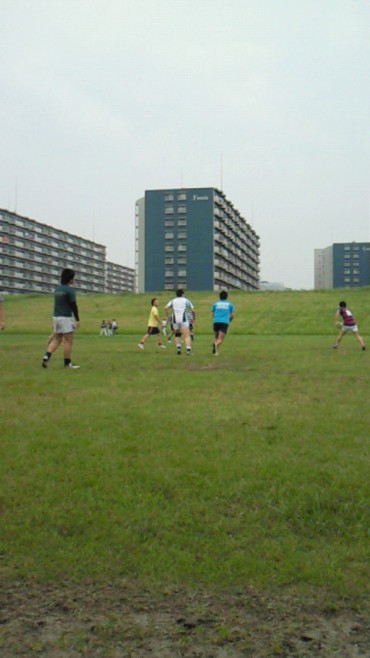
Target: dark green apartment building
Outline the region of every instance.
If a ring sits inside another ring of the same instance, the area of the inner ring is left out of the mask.
[[[173,290],[179,287],[189,290],[257,289],[259,281],[259,238],[255,231],[228,199],[222,191],[211,187],[204,188],[186,188],[146,191],[145,196],[136,202],[136,271],[138,292],[165,290]]]

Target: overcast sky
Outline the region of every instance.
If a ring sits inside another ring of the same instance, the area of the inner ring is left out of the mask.
[[[1,81],[0,126],[0,206],[106,245],[108,259],[134,268],[134,226],[135,202],[148,189],[212,186],[220,188],[255,229],[261,240],[261,278],[295,288],[314,288],[314,250],[337,242],[370,240],[370,0],[0,0],[0,59]]]

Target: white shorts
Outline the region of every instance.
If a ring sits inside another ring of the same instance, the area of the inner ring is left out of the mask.
[[[172,324],[173,329],[175,332],[179,332],[183,330],[184,329],[189,329],[189,322],[187,321],[183,321],[185,322],[177,322]]]
[[[75,321],[73,317],[53,317],[53,329],[54,333],[61,334],[66,334],[71,333],[75,331]]]
[[[357,325],[348,326],[344,325],[343,324],[342,331],[345,332],[357,332],[358,330],[358,329]]]

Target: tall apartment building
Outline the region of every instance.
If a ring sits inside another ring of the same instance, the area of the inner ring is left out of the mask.
[[[83,292],[115,292],[125,290],[134,290],[134,270],[123,266],[107,263],[105,246],[38,222],[32,219],[4,210],[0,209],[0,291],[12,293],[52,292],[59,281],[61,270],[67,266],[75,269],[78,289]],[[119,283],[132,286],[119,288]]]
[[[179,287],[190,290],[251,289],[258,289],[259,277],[259,237],[250,225],[220,189],[208,188],[199,188],[156,190],[145,191],[145,196],[136,202],[136,257],[137,291],[173,290]]]
[[[322,249],[315,249],[314,254],[314,285],[315,289],[334,288],[352,288],[370,285],[370,243],[347,242],[349,243],[337,243]]]

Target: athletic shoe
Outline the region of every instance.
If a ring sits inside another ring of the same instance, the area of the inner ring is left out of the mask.
[[[45,356],[44,355],[42,362],[42,366],[43,368],[47,368],[49,358]]]
[[[338,347],[337,343],[336,345],[335,343],[332,347],[333,349],[337,349]]]
[[[216,351],[212,354],[215,356],[219,356],[219,355],[218,351]]]
[[[169,338],[171,337],[167,338],[167,342],[170,343],[171,343],[171,338]]]
[[[362,351],[364,351],[366,350],[366,346],[362,346],[361,350],[362,348]]]
[[[182,354],[181,347],[179,350],[177,347],[177,355],[181,355]]]
[[[186,350],[187,357],[188,356],[192,356],[192,351],[190,350]]]
[[[158,348],[166,349],[166,346],[162,344],[158,345]]]
[[[144,349],[144,345],[142,343],[138,343],[137,346],[138,348],[143,349]]]
[[[216,354],[216,347],[214,342],[212,345],[212,354]]]
[[[75,369],[79,369],[80,367],[81,366],[71,363],[64,365],[65,368]]]

